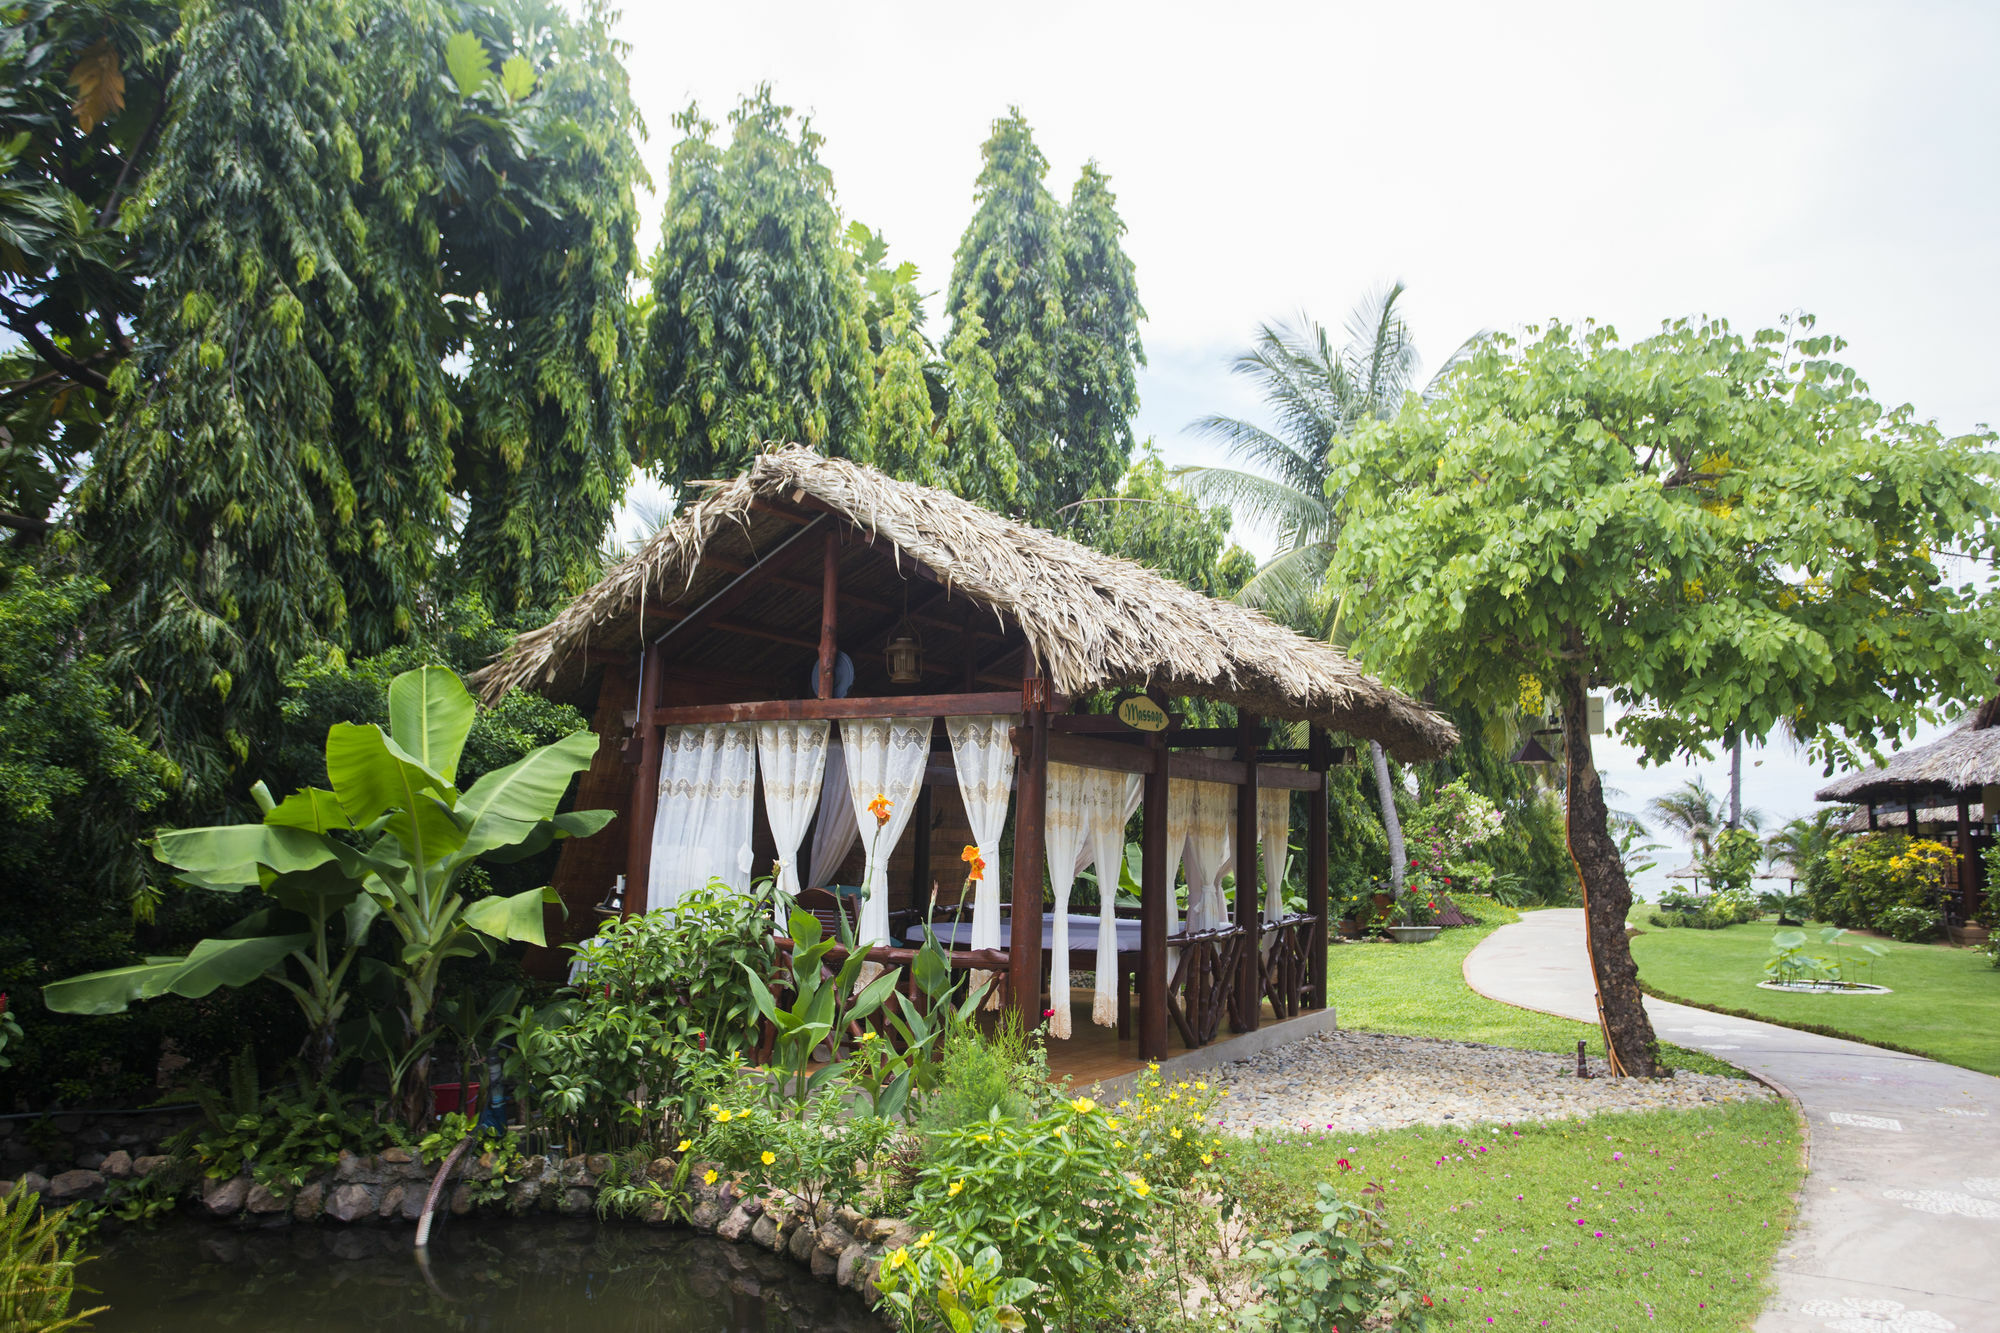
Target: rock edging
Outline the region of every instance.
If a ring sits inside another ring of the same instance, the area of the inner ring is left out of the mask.
[[[868,1216],[850,1207],[818,1206],[810,1215],[779,1200],[740,1193],[731,1182],[701,1183],[713,1163],[692,1163],[679,1195],[670,1192],[680,1163],[664,1158],[614,1173],[614,1159],[606,1154],[524,1157],[503,1165],[489,1152],[460,1167],[442,1206],[455,1216],[482,1214],[523,1218],[537,1214],[573,1217],[597,1211],[600,1191],[612,1185],[649,1183],[659,1190],[632,1222],[653,1227],[681,1226],[737,1244],[755,1244],[807,1268],[815,1278],[854,1292],[872,1305],[880,1298],[874,1282],[884,1256],[918,1236],[910,1219]],[[414,1223],[420,1218],[435,1170],[404,1149],[393,1148],[369,1157],[342,1151],[335,1167],[290,1190],[273,1190],[246,1173],[198,1182],[186,1195],[210,1220],[263,1227],[331,1222],[346,1225]],[[171,1160],[161,1155],[114,1165],[123,1172],[69,1171],[50,1179],[32,1172],[0,1185],[0,1194],[25,1187],[55,1205],[112,1199]]]

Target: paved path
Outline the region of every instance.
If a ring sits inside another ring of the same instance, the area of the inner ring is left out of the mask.
[[[1798,1222],[1777,1259],[1776,1293],[1755,1326],[1759,1333],[1928,1333],[1932,1330],[1989,1333],[2000,1330],[2000,1079],[1901,1053],[1650,999],[1647,1008],[1660,1038],[1707,1051],[1783,1085],[1799,1097],[1810,1123],[1811,1161]],[[1488,936],[1466,959],[1463,973],[1475,991],[1512,1004],[1595,1022],[1581,912],[1573,909],[1532,912]],[[1869,1003],[1863,998],[1839,998],[1829,1003]]]

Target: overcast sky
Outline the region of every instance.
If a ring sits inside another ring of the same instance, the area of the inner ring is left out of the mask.
[[[1813,311],[1885,403],[1909,402],[1954,433],[2000,418],[1993,311],[2000,308],[2000,251],[1993,242],[2000,185],[1992,80],[2000,45],[2000,4],[1384,5],[665,5],[629,0],[620,27],[650,138],[647,163],[663,192],[675,111],[695,100],[713,121],[758,83],[814,118],[845,214],[885,233],[894,256],[918,263],[927,293],[945,286],[991,120],[1018,104],[1051,164],[1049,188],[1064,200],[1081,164],[1094,158],[1114,181],[1147,314],[1138,429],[1177,463],[1211,457],[1183,428],[1207,411],[1256,416],[1259,405],[1226,370],[1261,322],[1306,313],[1336,328],[1355,301],[1392,279],[1409,284],[1403,307],[1431,366],[1476,330],[1593,316],[1636,338],[1672,315],[1721,314],[1746,331],[1792,311]],[[1779,749],[1746,766],[1746,800],[1781,818],[1808,810],[1818,771]],[[1635,808],[1697,769],[1641,770],[1629,754],[1607,746],[1607,776]],[[657,238],[657,200],[641,242],[649,254]],[[1727,778],[1720,763],[1700,769],[1719,790]]]

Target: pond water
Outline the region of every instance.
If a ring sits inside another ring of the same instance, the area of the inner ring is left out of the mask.
[[[522,1222],[453,1220],[432,1238],[428,1262],[419,1264],[408,1228],[289,1227],[247,1231],[186,1222],[98,1235],[81,1278],[99,1293],[78,1305],[110,1304],[90,1325],[98,1333],[203,1333],[234,1329],[305,1333],[392,1327],[402,1333],[468,1329],[480,1333],[788,1333],[792,1330],[881,1333],[884,1327],[856,1296],[812,1279],[800,1268],[755,1247],[633,1226],[538,1218]]]

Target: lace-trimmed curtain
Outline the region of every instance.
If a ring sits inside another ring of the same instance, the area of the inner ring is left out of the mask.
[[[1018,715],[982,715],[947,718],[947,730],[953,753],[958,786],[973,837],[986,868],[974,891],[974,905],[969,944],[973,950],[1001,947],[1000,841],[1004,831],[1014,779],[1015,761],[1012,734]]]
[[[842,719],[840,726],[847,771],[847,785],[855,820],[868,849],[857,940],[864,944],[889,943],[887,863],[912,816],[928,760],[933,720],[929,718],[900,719]],[[877,817],[868,808],[879,794],[890,802],[887,822],[878,828]],[[862,970],[864,980],[881,969],[872,964]]]
[[[711,724],[663,729],[658,805],[653,833],[647,902],[652,907],[672,908],[686,892],[719,878],[739,892],[748,892],[750,882],[757,754],[751,726],[744,724]]]
[[[1062,763],[1051,763],[1047,765],[1044,843],[1051,882],[1054,890],[1053,935],[1050,951],[1050,1035],[1064,1039],[1071,1037],[1069,941],[1068,910],[1078,856],[1089,835],[1089,798],[1097,784],[1097,772]],[[1015,933],[1038,928],[1039,923],[1013,922]]]
[[[1285,915],[1283,887],[1288,869],[1291,798],[1291,790],[1265,788],[1258,792],[1258,825],[1263,854],[1263,865],[1266,890],[1262,918],[1265,923],[1275,922]]]
[[[808,872],[805,881],[807,887],[823,888],[831,881],[859,837],[855,810],[848,792],[843,748],[837,737],[828,741],[826,762],[815,821]]]
[[[773,836],[778,860],[775,913],[781,929],[786,925],[793,900],[801,889],[796,862],[807,824],[819,802],[827,754],[829,723],[821,720],[767,722],[756,725],[756,741],[767,817]]]
[[[1117,891],[1124,859],[1126,825],[1142,797],[1143,781],[1139,775],[1095,769],[1087,801],[1089,839],[1083,851],[1094,861],[1099,885],[1099,909],[1092,1021],[1100,1026],[1115,1027],[1117,1019],[1117,929],[1115,911]]]
[[[1167,931],[1169,935],[1180,934],[1182,929],[1178,903],[1174,889],[1183,862],[1187,860],[1187,843],[1194,820],[1195,782],[1183,779],[1170,779],[1167,822],[1166,872],[1164,880],[1167,887],[1166,904]],[[1196,878],[1190,865],[1189,900],[1191,914],[1195,902]],[[1170,960],[1177,957],[1177,951],[1170,951]]]
[[[1233,863],[1232,832],[1236,790],[1229,785],[1207,782],[1191,782],[1190,812],[1186,848],[1189,889],[1188,931],[1195,932],[1228,925],[1228,912],[1219,883]]]

